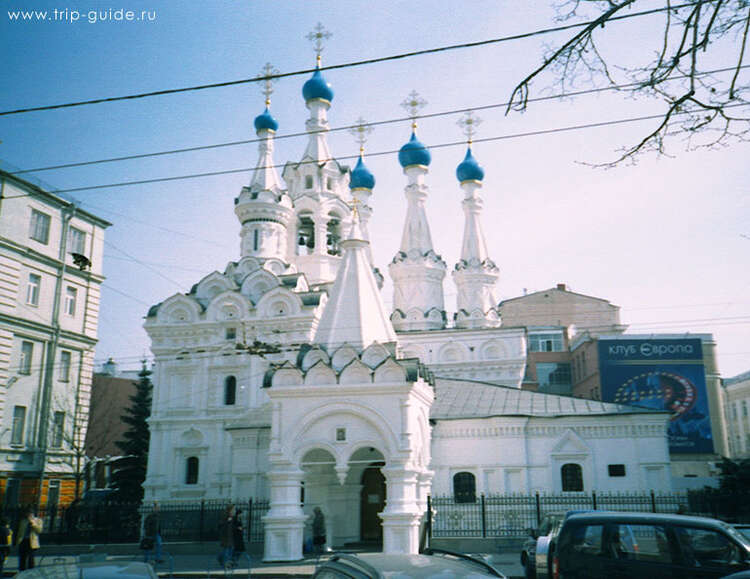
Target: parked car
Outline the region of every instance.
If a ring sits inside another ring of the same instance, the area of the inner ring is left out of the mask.
[[[746,523],[741,523],[739,524],[735,524],[733,525],[735,529],[736,529],[747,538],[750,540],[750,524]]]
[[[613,512],[590,512],[572,515],[566,518],[559,532],[553,557],[553,578],[558,579],[591,579],[595,578],[620,579],[633,576],[642,579],[717,579],[734,572],[750,569],[750,541],[730,524],[710,518],[664,514]]]
[[[528,530],[529,536],[524,542],[520,556],[526,579],[536,579],[536,558],[537,546],[540,542],[544,545],[548,545],[552,538],[558,533],[565,515],[563,512],[557,513],[549,513],[544,516],[537,528],[532,528]]]
[[[406,554],[365,553],[355,555],[351,554],[335,553],[316,569],[313,579],[381,579],[385,577],[396,576],[400,578],[440,579],[448,577],[497,578],[506,578],[503,574],[485,560],[472,556],[434,549],[429,549],[421,554],[412,555]]]
[[[15,576],[18,579],[139,579],[157,579],[157,575],[152,566],[142,562],[122,562],[106,561],[103,562],[59,564],[36,567],[28,570],[22,571]]]

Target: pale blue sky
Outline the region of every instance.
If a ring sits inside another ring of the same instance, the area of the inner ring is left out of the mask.
[[[669,143],[673,158],[643,157],[637,165],[601,171],[580,163],[611,160],[619,146],[634,142],[650,125],[632,124],[475,144],[474,154],[486,170],[484,223],[490,254],[502,270],[498,288],[503,299],[565,283],[574,291],[605,298],[622,307],[622,320],[635,332],[712,332],[718,340],[720,370],[726,377],[750,369],[750,247],[749,176],[747,142],[717,151],[686,152],[679,139]],[[100,2],[4,2],[0,14],[1,110],[247,78],[256,75],[267,61],[283,72],[313,67],[315,56],[305,36],[320,20],[333,34],[323,53],[325,65],[521,33],[553,25],[550,1],[306,2],[289,0],[197,3],[124,1],[105,8],[156,11],[156,21],[88,23],[86,13]],[[233,199],[250,178],[248,173],[74,193],[84,208],[115,223],[106,233],[105,274],[97,361],[111,356],[132,368],[149,344],[141,325],[148,306],[190,286],[239,255],[239,225],[233,213]],[[162,97],[0,117],[0,158],[21,168],[34,167],[253,138],[252,119],[264,108],[259,86],[243,85]],[[556,35],[326,72],[336,94],[329,117],[332,128],[353,123],[360,115],[372,122],[404,116],[399,104],[415,88],[428,102],[427,113],[505,102],[514,84],[540,61],[544,44],[555,45],[564,35]],[[601,94],[535,104],[525,113],[505,116],[502,107],[481,112],[480,138],[659,113],[663,107],[656,101]],[[253,166],[257,157],[255,144],[195,153],[45,172],[36,175],[58,189]],[[461,249],[461,193],[453,173],[465,150],[460,146],[433,149],[427,207],[436,248],[452,269]],[[367,159],[376,179],[371,227],[375,264],[385,271],[398,246],[403,220],[405,179],[393,154]],[[303,76],[278,81],[271,108],[280,125],[279,134],[304,131]],[[632,54],[659,25],[652,17],[611,26],[610,54]],[[427,146],[462,140],[457,114],[422,120],[418,133]],[[409,137],[408,122],[376,127],[366,148],[371,152],[397,150]],[[8,9],[67,9],[83,14],[78,22],[9,22]],[[305,137],[277,141],[276,162],[300,159]],[[357,146],[346,132],[330,134],[331,151],[339,157],[357,154]],[[455,286],[446,278],[446,307],[455,310]],[[389,307],[392,295],[387,285],[383,295]]]

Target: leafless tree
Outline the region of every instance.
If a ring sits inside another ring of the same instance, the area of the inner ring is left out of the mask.
[[[688,0],[681,3],[671,0],[661,0],[656,3],[643,0],[562,0],[555,5],[557,20],[569,22],[582,21],[582,26],[560,46],[547,49],[543,62],[515,86],[507,110],[523,111],[529,106],[532,83],[542,81],[543,73],[552,73],[563,94],[569,93],[573,85],[604,86],[636,96],[645,95],[658,98],[663,104],[663,114],[638,141],[623,148],[616,159],[602,166],[612,166],[625,161],[633,161],[644,152],[667,153],[666,145],[670,137],[684,136],[687,149],[722,146],[737,141],[747,141],[750,136],[750,112],[747,99],[750,88],[747,60],[748,30],[750,26],[750,0]],[[613,33],[620,20],[631,19],[639,9],[650,13],[637,18],[661,19],[657,32],[643,47],[634,42],[628,51],[614,51],[612,47]]]

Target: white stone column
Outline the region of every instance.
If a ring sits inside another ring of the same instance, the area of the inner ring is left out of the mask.
[[[264,561],[294,561],[303,559],[303,536],[305,516],[300,503],[300,491],[304,472],[297,469],[277,469],[267,473],[270,486],[270,509],[264,517],[265,534]]]
[[[327,233],[328,215],[316,215],[314,220],[315,238],[314,254],[319,255],[327,255]]]
[[[402,466],[395,465],[381,469],[387,481],[387,502],[385,510],[380,515],[383,522],[383,552],[389,554],[403,553],[410,554],[416,554],[419,550],[419,530],[422,513],[417,500],[417,490],[418,472],[407,470]]]

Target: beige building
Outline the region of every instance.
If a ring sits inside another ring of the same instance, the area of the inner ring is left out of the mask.
[[[111,224],[32,183],[0,170],[0,425],[0,495],[3,504],[35,502],[65,504],[75,496],[77,475],[83,467],[83,445],[87,424],[94,349],[97,339],[104,229]]]
[[[749,371],[723,381],[724,413],[727,427],[728,453],[729,457],[735,459],[743,459],[750,458],[750,417],[748,408],[750,404],[750,371]]]
[[[626,328],[620,322],[620,308],[607,300],[570,291],[562,282],[555,287],[502,301],[498,306],[504,328],[521,327],[525,330],[528,346],[527,361],[522,388],[528,390],[598,399],[592,395],[582,395],[574,392],[574,384],[580,380],[580,368],[574,363],[569,342],[583,331],[595,335],[602,333],[620,333]],[[589,369],[595,368],[590,362]]]
[[[607,300],[570,291],[564,283],[559,283],[556,287],[501,301],[499,307],[503,327],[521,326],[525,327],[554,326],[576,329],[573,333],[587,331],[593,334],[622,332],[626,328],[620,324],[620,308]]]

